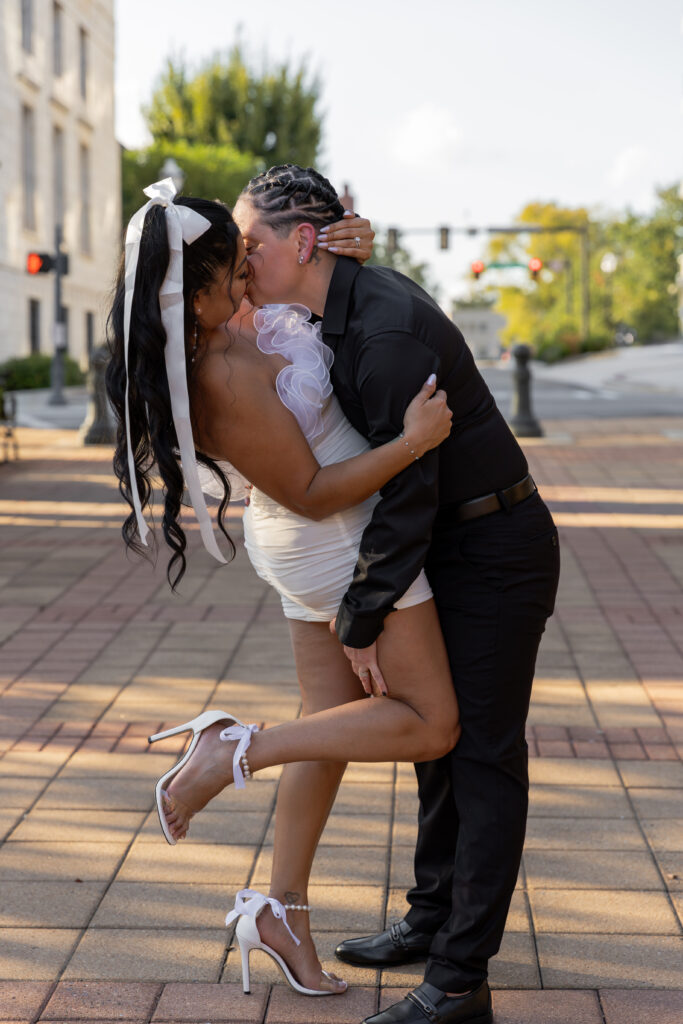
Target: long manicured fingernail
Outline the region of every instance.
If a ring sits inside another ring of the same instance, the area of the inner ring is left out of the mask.
[[[319,248],[328,249],[329,247],[328,243],[324,241],[318,241],[318,243],[317,244]]]
[[[318,236],[317,235],[319,241],[322,240],[326,240],[328,236],[328,232],[326,231],[321,231]]]
[[[355,217],[355,213],[352,211],[346,210],[343,215],[345,217],[351,217],[351,218]]]
[[[335,247],[329,246],[327,247],[329,252],[337,253],[339,251],[338,247]]]
[[[436,376],[433,372],[429,377],[426,382],[427,385],[431,386],[435,384],[436,382]]]

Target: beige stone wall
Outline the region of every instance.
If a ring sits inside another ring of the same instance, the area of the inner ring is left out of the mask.
[[[63,74],[53,74],[53,0],[33,0],[33,53],[26,53],[22,47],[20,0],[4,0],[0,7],[0,359],[29,353],[29,297],[41,300],[41,351],[51,353],[53,346],[54,274],[32,277],[25,272],[26,255],[30,250],[53,251],[55,215],[53,131],[56,125],[64,131],[64,246],[70,257],[70,274],[64,279],[63,302],[69,313],[69,353],[84,364],[86,355],[86,311],[95,313],[95,344],[102,342],[104,314],[120,244],[120,151],[114,135],[114,31],[113,0],[63,0]],[[23,103],[35,110],[36,219],[34,231],[24,228],[21,114]],[[90,253],[82,252],[80,146],[87,146],[90,154]],[[79,29],[87,31],[87,97],[80,96]]]

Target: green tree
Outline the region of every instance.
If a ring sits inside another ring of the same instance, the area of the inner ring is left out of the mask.
[[[167,157],[174,158],[185,174],[184,192],[189,195],[220,199],[232,208],[244,184],[257,172],[258,164],[253,155],[241,153],[230,145],[202,145],[181,140],[171,143],[156,143],[149,147],[138,150],[124,150],[122,156],[122,213],[124,225],[146,199],[141,189],[161,177],[161,169]]]
[[[182,59],[169,60],[159,79],[149,104],[143,111],[151,135],[157,144],[186,140],[193,143],[232,146],[255,157],[263,167],[293,161],[305,166],[315,163],[321,140],[322,124],[316,109],[320,94],[320,85],[316,76],[310,78],[303,64],[293,68],[288,62],[256,72],[248,66],[242,45],[239,41],[224,58],[213,57],[192,74]]]
[[[677,289],[675,283],[677,271],[677,252],[683,227],[683,202],[678,193],[678,185],[657,190],[658,203],[652,215],[640,216],[630,212],[601,225],[596,240],[603,252],[613,252],[617,259],[616,268],[609,281],[598,265],[595,274],[595,283],[603,295],[607,295],[607,314],[610,328],[619,323],[624,323],[635,329],[639,340],[644,342],[668,339],[678,334]]]
[[[534,202],[525,206],[516,220],[520,227],[520,235],[509,234],[492,236],[485,262],[519,262],[525,264],[534,256],[543,260],[543,268],[536,282],[525,274],[519,286],[504,284],[499,287],[496,308],[508,321],[502,333],[506,344],[518,341],[530,343],[540,352],[547,348],[548,355],[578,350],[581,342],[580,236],[571,230],[529,235],[523,233],[524,223],[559,229],[566,225],[581,227],[589,223],[588,212],[582,208],[574,209],[561,207],[557,204]]]
[[[518,339],[532,344],[543,358],[552,359],[578,351],[604,347],[612,343],[616,326],[622,322],[634,328],[640,341],[647,342],[674,336],[677,332],[676,256],[683,224],[683,204],[676,186],[659,190],[657,207],[651,215],[638,215],[630,211],[613,217],[591,216],[585,208],[564,208],[554,203],[529,203],[518,216],[520,235],[497,235],[490,240],[487,261],[517,261],[525,263],[534,255],[542,259],[544,266],[536,282],[526,278],[519,287],[503,284],[498,291],[497,309],[508,319],[503,335],[506,344]],[[590,247],[589,274],[590,323],[588,339],[581,336],[581,282],[580,235],[570,232],[522,234],[524,223],[558,228],[563,225],[588,226]],[[607,252],[616,255],[616,270],[606,274],[601,265]]]

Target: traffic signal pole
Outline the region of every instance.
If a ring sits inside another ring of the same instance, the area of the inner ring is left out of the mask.
[[[55,317],[53,339],[54,350],[51,368],[51,385],[52,389],[48,404],[54,406],[60,406],[68,404],[63,392],[65,371],[64,360],[66,345],[66,327],[62,297],[62,278],[64,261],[61,253],[62,239],[62,227],[59,223],[55,228]]]
[[[519,225],[481,227],[443,226],[438,229],[440,248],[447,248],[450,233],[474,236],[480,233],[494,234],[553,234],[570,232],[580,235],[581,290],[581,334],[584,339],[588,338],[590,331],[590,250],[589,225],[558,225],[551,227],[538,225],[518,224]],[[434,228],[408,228],[400,230],[400,236],[434,234]],[[395,251],[400,229],[391,226],[388,230],[388,251]]]

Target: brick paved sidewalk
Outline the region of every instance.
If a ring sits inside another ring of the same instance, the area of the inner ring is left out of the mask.
[[[298,714],[298,690],[279,602],[254,575],[240,546],[235,563],[222,569],[192,542],[191,567],[180,597],[170,595],[164,579],[165,555],[156,571],[125,557],[119,537],[121,509],[106,450],[81,449],[73,432],[19,431],[22,461],[0,469],[0,1022],[85,1021],[287,1024],[355,1024],[420,981],[421,967],[379,972],[344,969],[353,986],[345,997],[309,1001],[288,991],[265,958],[254,958],[255,993],[242,996],[236,955],[222,921],[238,887],[266,884],[272,839],[271,821],[278,771],[263,772],[245,794],[225,793],[195,821],[191,840],[176,849],[162,843],[152,808],[153,781],[177,755],[177,742],[148,751],[145,736],[164,722],[184,720],[209,704],[227,707],[246,719],[275,722]],[[682,1024],[683,1012],[683,420],[553,422],[554,437],[526,443],[533,471],[555,512],[563,539],[563,575],[559,602],[540,655],[529,729],[532,764],[531,814],[523,866],[501,952],[491,966],[497,1024]],[[371,765],[350,767],[316,861],[311,897],[316,938],[326,967],[338,938],[377,929],[402,913],[415,833],[415,790],[411,766]]]

